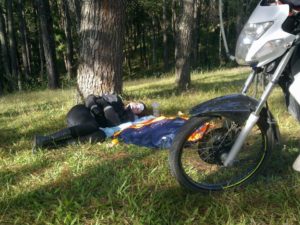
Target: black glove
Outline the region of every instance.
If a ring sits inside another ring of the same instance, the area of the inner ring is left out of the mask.
[[[86,98],[85,102],[85,106],[90,109],[91,112],[95,115],[100,115],[101,113],[101,108],[97,105],[96,100],[96,96],[92,95],[90,95]]]
[[[93,114],[96,115],[100,115],[101,113],[101,108],[100,110],[99,106],[95,105],[92,105],[90,109]]]

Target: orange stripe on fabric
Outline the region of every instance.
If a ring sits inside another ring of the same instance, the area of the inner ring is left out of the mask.
[[[114,138],[118,136],[122,131],[127,129],[129,128],[138,129],[143,127],[154,123],[157,122],[164,120],[170,120],[174,119],[179,118],[186,120],[189,118],[183,117],[167,117],[161,116],[159,117],[158,117],[144,121],[141,122],[130,126],[124,129],[119,131],[114,134]]]

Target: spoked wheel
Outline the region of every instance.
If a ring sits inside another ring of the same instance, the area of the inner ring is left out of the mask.
[[[255,178],[262,168],[270,154],[271,148],[271,137],[267,131],[267,126],[264,121],[259,121],[250,133],[241,150],[235,159],[231,166],[225,167],[223,164],[242,127],[236,122],[225,117],[192,117],[179,131],[175,138],[170,151],[169,160],[171,171],[179,183],[186,188],[194,191],[209,190],[221,190],[241,185]]]

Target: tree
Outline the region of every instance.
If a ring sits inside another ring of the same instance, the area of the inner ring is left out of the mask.
[[[191,58],[192,62],[191,64],[196,67],[197,66],[198,58],[198,48],[200,36],[199,34],[200,22],[200,9],[201,5],[200,4],[200,0],[195,0],[194,5],[194,13],[193,18],[194,18],[192,38],[192,43]],[[202,2],[201,3],[202,5]]]
[[[182,90],[189,88],[191,80],[190,75],[190,59],[192,40],[192,34],[194,19],[193,17],[194,13],[194,5],[195,0],[180,0],[180,11],[178,21],[176,39],[175,59],[176,61],[175,69],[176,83],[178,88]]]
[[[68,77],[70,79],[74,77],[74,60],[73,41],[72,36],[71,21],[70,14],[69,5],[67,0],[62,0],[63,21],[63,25],[66,39],[66,46],[65,63],[67,71]]]
[[[18,87],[19,90],[22,90],[21,75],[18,70],[17,51],[17,46],[15,36],[15,30],[13,25],[14,23],[13,17],[13,13],[12,0],[6,0],[7,18],[8,33],[9,47],[10,57],[11,67],[11,71],[13,79],[17,79]]]
[[[167,71],[169,67],[169,63],[168,46],[168,28],[167,11],[167,1],[165,0],[163,0],[162,10],[163,12],[162,18],[162,22],[163,40],[163,54],[164,70]]]
[[[55,89],[59,87],[59,82],[56,61],[56,52],[54,39],[53,28],[52,15],[51,17],[49,2],[48,0],[36,0],[39,14],[40,26],[44,53],[48,78],[48,88],[53,89]]]
[[[20,32],[21,36],[21,50],[22,58],[24,69],[26,79],[29,79],[30,74],[31,74],[30,55],[28,40],[28,36],[27,32],[26,23],[24,16],[23,7],[24,7],[23,2],[23,0],[19,0],[18,3],[17,12],[18,12]]]
[[[2,78],[2,86],[3,84],[4,77],[8,80],[11,81],[11,74],[10,69],[9,56],[8,49],[6,32],[2,9],[0,4],[0,36],[1,50],[2,60],[2,64],[4,68],[4,74],[6,74]]]
[[[125,10],[125,2],[122,0],[89,0],[82,2],[82,9],[80,33],[81,37],[81,43],[79,57],[79,63],[77,82],[80,96],[85,98],[90,94],[100,95],[104,93],[116,93],[118,94],[122,92],[122,75],[123,49]]]
[[[75,26],[74,28],[79,32],[80,28],[81,14],[81,0],[68,0],[69,9],[72,15],[72,25],[76,25]]]
[[[57,88],[59,84],[58,74],[68,72],[68,77],[75,77],[76,69],[79,69],[78,86],[85,96],[88,92],[102,93],[107,92],[122,92],[122,79],[133,78],[135,79],[146,75],[151,76],[175,67],[176,73],[176,83],[180,89],[187,89],[190,84],[190,64],[197,68],[203,68],[208,69],[219,66],[224,60],[224,54],[221,44],[218,14],[218,0],[96,0],[33,0],[1,0],[0,5],[0,22],[1,61],[0,66],[1,81],[4,92],[17,90],[18,83],[21,89],[21,75],[31,79],[22,79],[23,88],[38,84],[48,74],[48,88]],[[233,50],[239,32],[257,2],[253,0],[233,0],[224,2],[224,19],[229,48]],[[124,64],[125,74],[122,73],[123,51],[126,60]],[[126,20],[126,33],[123,27]],[[123,47],[123,38],[126,43]]]

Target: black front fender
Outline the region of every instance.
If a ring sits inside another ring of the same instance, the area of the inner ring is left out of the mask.
[[[190,114],[192,116],[200,116],[213,115],[217,116],[221,115],[225,115],[232,119],[237,120],[245,121],[248,117],[251,112],[254,111],[258,103],[259,102],[255,99],[241,94],[234,94],[232,95],[222,96],[208,101],[200,104],[196,106],[191,109]]]
[[[255,111],[257,104],[258,106],[258,102],[256,99],[240,94],[234,94],[232,95],[222,96],[208,101],[200,104],[194,107],[190,111],[190,116],[224,116],[237,122],[244,123],[247,119],[251,112]],[[274,137],[277,142],[280,142],[280,135],[278,127],[273,116],[270,111],[265,107],[260,114],[260,119],[264,121],[266,126],[270,127],[273,133]]]

